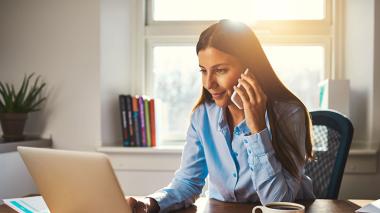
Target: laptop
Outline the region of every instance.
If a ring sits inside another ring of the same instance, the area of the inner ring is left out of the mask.
[[[133,213],[126,200],[109,161],[105,154],[88,152],[58,150],[43,148],[17,147],[18,151],[22,158],[35,182],[40,193],[48,206],[50,212],[57,213],[76,213],[80,212],[103,213],[109,212],[116,213]]]

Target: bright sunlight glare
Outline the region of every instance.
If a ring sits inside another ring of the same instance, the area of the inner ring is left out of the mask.
[[[325,16],[325,0],[233,0],[235,1],[227,0],[153,0],[153,19],[157,21],[192,21],[211,20],[230,19],[242,21],[248,23],[252,23],[259,20],[322,20]]]

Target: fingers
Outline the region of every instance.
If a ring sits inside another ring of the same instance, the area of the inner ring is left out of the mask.
[[[136,199],[132,197],[129,197],[126,199],[128,204],[133,208],[137,205],[137,200]]]
[[[243,79],[239,79],[239,82],[242,86],[244,88],[243,93],[244,93],[249,97],[249,101],[252,103],[256,102],[256,93],[253,88],[248,82]]]
[[[235,86],[234,89],[237,92],[243,103],[244,107],[258,106],[265,105],[267,100],[266,94],[265,94],[255,76],[247,74],[242,74],[240,80],[239,78],[239,82],[241,86],[239,88]]]
[[[255,98],[254,102],[260,102],[264,100],[266,100],[266,96],[261,87],[259,83],[255,77],[256,76],[246,74],[242,74],[242,81],[245,81],[246,83],[246,87],[250,87],[254,88],[246,91],[254,91],[256,100]],[[248,85],[249,83],[249,86]]]
[[[129,205],[133,210],[133,212],[139,213],[143,213],[147,212],[147,207],[145,203],[141,201],[139,201],[132,197],[128,197],[127,199],[126,197],[126,200]]]
[[[250,101],[248,96],[247,95],[245,91],[243,91],[243,88],[234,86],[234,90],[236,91],[243,103],[243,106],[246,107],[247,105],[247,103],[248,105]]]
[[[135,207],[137,213],[144,213],[148,212],[148,211],[147,207],[145,203],[141,201],[138,201]]]

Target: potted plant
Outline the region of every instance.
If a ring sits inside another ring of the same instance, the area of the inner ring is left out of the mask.
[[[35,74],[33,73],[29,75],[25,75],[20,88],[17,92],[12,84],[4,83],[0,81],[0,118],[1,126],[3,131],[3,135],[4,141],[16,141],[23,140],[24,138],[23,132],[28,113],[40,110],[39,106],[45,101],[46,97],[42,97],[41,93],[46,84],[46,83],[40,81],[40,76],[36,77],[32,83],[31,81]]]

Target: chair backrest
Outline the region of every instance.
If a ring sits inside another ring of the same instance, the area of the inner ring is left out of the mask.
[[[345,166],[353,135],[353,127],[351,122],[348,118],[336,111],[321,110],[317,111],[312,111],[311,116],[313,127],[313,135],[315,160],[307,163],[305,167],[305,172],[313,181],[314,192],[317,198],[324,199],[337,199]]]

